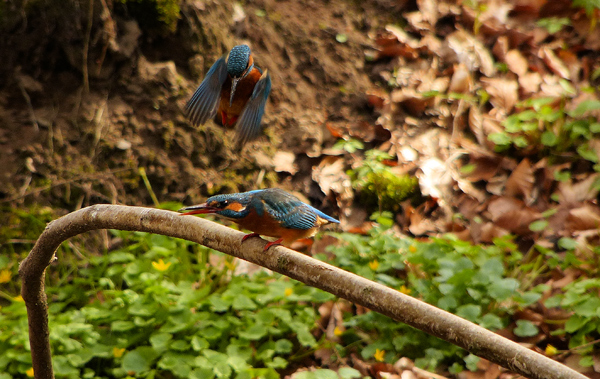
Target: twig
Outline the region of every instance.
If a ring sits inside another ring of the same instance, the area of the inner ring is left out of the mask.
[[[83,76],[84,91],[89,94],[89,85],[88,62],[89,45],[90,41],[93,19],[93,14],[94,0],[89,0],[88,9],[88,22],[86,28],[84,39],[83,56],[82,68]]]
[[[586,379],[583,375],[557,362],[487,330],[475,324],[385,286],[281,246],[270,248],[267,255],[263,250],[267,241],[253,238],[242,243],[243,233],[198,217],[181,217],[178,213],[157,209],[111,205],[94,205],[69,214],[50,223],[43,232],[30,253],[20,265],[19,272],[22,283],[21,293],[27,308],[33,367],[36,379],[54,379],[49,339],[47,300],[44,288],[44,273],[61,243],[78,234],[99,229],[113,229],[154,233],[188,240],[259,265],[378,312],[463,348],[476,355],[533,379]]]
[[[160,207],[160,203],[157,198],[152,188],[148,178],[144,167],[140,167],[138,171],[148,191],[155,206],[155,207],[159,208]]]
[[[26,102],[30,116],[31,122],[34,127],[36,132],[39,131],[39,126],[31,101],[31,99],[26,90],[20,78],[17,78],[18,85],[21,92]]]

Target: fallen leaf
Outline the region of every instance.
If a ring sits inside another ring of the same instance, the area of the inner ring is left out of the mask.
[[[454,72],[449,86],[448,91],[452,93],[468,93],[472,91],[473,85],[473,79],[470,72],[467,68],[465,64],[461,63],[454,66]]]
[[[532,199],[532,191],[535,180],[534,173],[529,159],[525,158],[519,164],[513,172],[510,175],[507,180],[505,194],[508,196],[523,196],[528,204]]]
[[[273,158],[274,166],[274,170],[277,172],[287,172],[293,175],[298,172],[298,168],[295,162],[295,156],[292,152],[278,151]]]
[[[593,205],[587,204],[579,208],[573,209],[569,212],[567,219],[567,228],[571,231],[588,230],[592,229],[597,230],[600,226],[600,207]]]
[[[541,84],[542,83],[542,79],[540,74],[536,72],[529,72],[525,74],[518,77],[518,81],[522,91],[526,94],[534,94],[538,92]]]
[[[560,76],[565,79],[570,79],[570,72],[568,68],[564,63],[550,48],[546,47],[542,47],[539,52],[539,56],[543,59],[547,66],[556,74]]]
[[[513,109],[518,100],[518,84],[515,80],[499,78],[481,78],[481,81],[485,84],[485,88],[491,97],[490,101],[495,108],[501,110],[507,114],[509,114]]]
[[[495,199],[490,202],[488,207],[492,220],[500,227],[518,235],[528,235],[532,233],[528,226],[534,221],[538,220],[541,216],[538,212],[526,206],[523,201],[511,197],[503,196]]]
[[[447,37],[448,46],[455,52],[458,62],[464,63],[470,71],[479,70],[488,77],[493,77],[496,72],[493,59],[490,52],[488,50],[476,37],[462,29],[459,29]]]
[[[508,69],[516,74],[520,77],[526,74],[528,70],[528,63],[524,56],[523,56],[519,50],[515,49],[508,51],[505,57],[505,61],[508,67]]]
[[[579,203],[596,198],[599,191],[596,185],[595,185],[599,178],[599,174],[593,174],[588,176],[584,179],[576,183],[574,183],[570,180],[566,182],[561,182],[558,184],[559,202],[562,205],[576,204]]]

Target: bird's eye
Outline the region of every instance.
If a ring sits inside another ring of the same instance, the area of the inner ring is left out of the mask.
[[[222,201],[221,205],[222,207],[226,207],[229,203],[229,201],[227,200],[223,200],[225,201]]]

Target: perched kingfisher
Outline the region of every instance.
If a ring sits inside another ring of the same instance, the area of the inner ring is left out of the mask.
[[[220,115],[223,126],[232,126],[236,124],[238,146],[240,146],[260,135],[260,127],[265,105],[271,89],[271,80],[267,70],[263,73],[261,69],[254,65],[254,61],[250,49],[247,45],[239,45],[232,48],[227,58],[222,57],[215,62],[200,85],[186,105],[186,115],[194,126],[201,125],[210,119],[214,118],[217,111]]]
[[[283,190],[276,188],[271,188],[240,193],[217,195],[209,198],[205,203],[184,208],[179,211],[187,211],[181,215],[208,214],[215,214],[235,222],[243,228],[254,232],[244,236],[242,240],[262,235],[277,238],[277,240],[269,243],[264,247],[265,252],[270,246],[282,244],[288,246],[296,240],[313,236],[321,225],[332,223],[339,223],[339,221],[327,215]]]

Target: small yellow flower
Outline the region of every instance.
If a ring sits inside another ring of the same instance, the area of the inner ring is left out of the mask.
[[[123,348],[113,347],[113,356],[116,358],[121,358],[126,350],[127,349]]]
[[[24,300],[22,296],[20,295],[19,295],[15,297],[14,296],[13,301],[18,302],[24,302]]]
[[[286,288],[284,294],[287,298],[287,296],[291,296],[293,293],[293,289],[291,288]]]
[[[408,288],[404,285],[403,284],[399,290],[400,292],[404,294],[408,295],[413,291],[409,288]]]
[[[171,262],[166,263],[162,260],[164,259],[159,259],[158,262],[152,262],[152,266],[157,270],[163,272],[167,270],[171,265]]]
[[[227,260],[226,261],[225,259],[224,264],[230,271],[234,271],[236,267],[235,263]]]
[[[412,245],[409,247],[409,251],[412,253],[415,253],[417,250],[416,246]]]
[[[369,262],[369,266],[373,271],[377,270],[377,269],[379,266],[379,262],[376,260]]]
[[[0,272],[0,283],[6,283],[10,281],[12,277],[12,274],[10,270],[6,269],[5,269],[1,271]]]
[[[385,350],[376,349],[376,351],[374,355],[374,357],[377,361],[382,362],[384,361],[385,354]]]
[[[334,335],[339,337],[340,336],[344,333],[343,332],[337,325],[334,329]]]
[[[26,371],[26,375],[29,377],[34,377],[34,370],[32,366],[31,368]]]
[[[545,354],[548,356],[553,356],[557,354],[558,353],[558,349],[555,347],[549,344],[548,344],[545,350]]]

